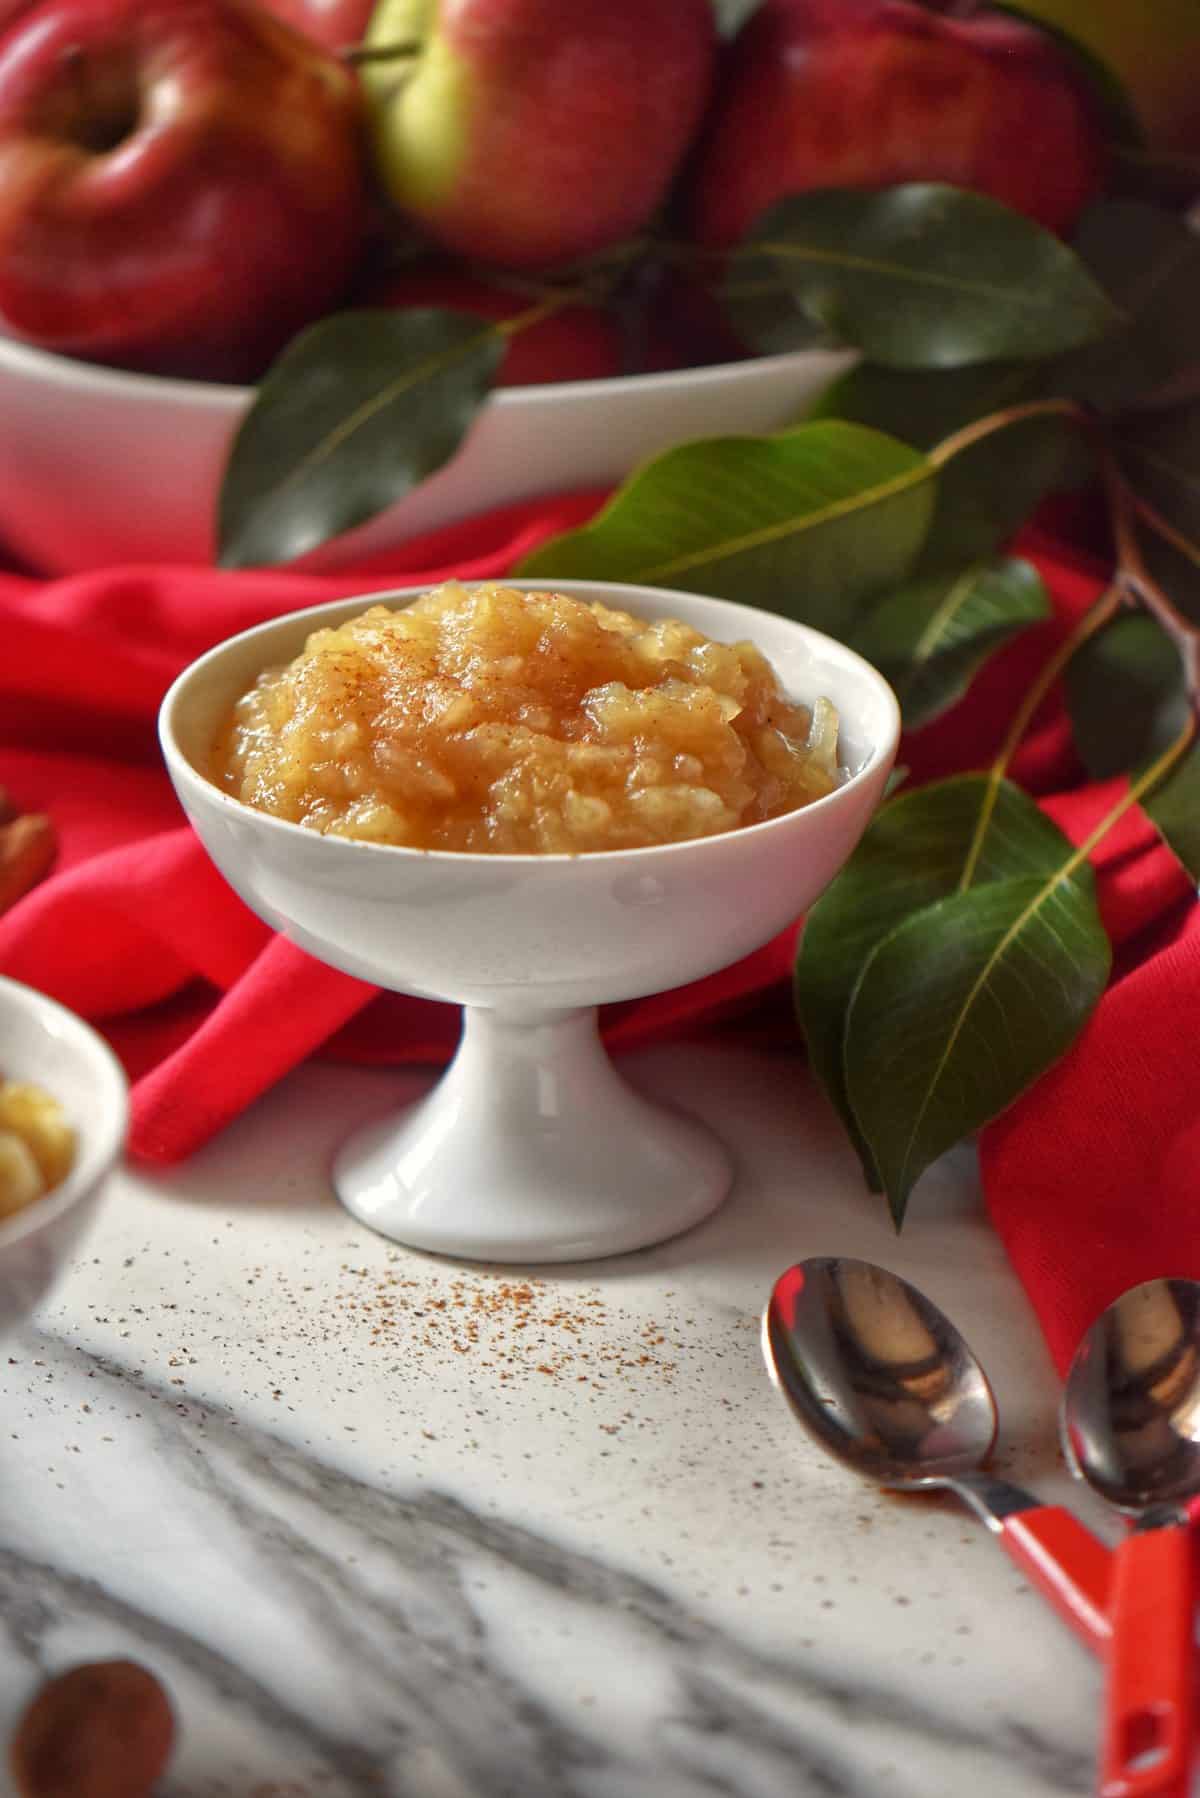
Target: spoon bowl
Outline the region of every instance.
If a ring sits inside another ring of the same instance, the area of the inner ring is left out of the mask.
[[[1115,1300],[1093,1324],[1076,1350],[1064,1389],[1060,1417],[1064,1453],[1073,1471],[1116,1508],[1135,1519],[1134,1528],[1115,1552],[1110,1606],[1112,1637],[1101,1748],[1100,1791],[1103,1798],[1187,1798],[1194,1731],[1194,1593],[1191,1534],[1183,1502],[1200,1491],[1200,1281],[1160,1278],[1135,1286]]]
[[[838,1458],[887,1487],[940,1485],[979,1469],[994,1445],[998,1424],[996,1401],[983,1369],[953,1325],[922,1293],[896,1276],[865,1261],[814,1258],[789,1270],[777,1283],[764,1319],[766,1357],[777,1383],[802,1424]]]
[[[1182,1502],[1200,1490],[1200,1282],[1162,1278],[1136,1286],[1116,1300],[1093,1325],[1075,1353],[1064,1390],[1061,1418],[1064,1451],[1072,1468],[1107,1501],[1126,1514],[1138,1515],[1148,1506]]]
[[[981,1470],[994,1445],[998,1426],[997,1405],[985,1372],[959,1332],[926,1296],[891,1272],[861,1259],[820,1257],[797,1263],[776,1280],[763,1317],[763,1349],[768,1371],[798,1420],[823,1448],[862,1475],[889,1489],[951,1489],[1000,1539],[1003,1548],[1071,1626],[1098,1653],[1108,1646],[1109,1552],[1073,1515]]]

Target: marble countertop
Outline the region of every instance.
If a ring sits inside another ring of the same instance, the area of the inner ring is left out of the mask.
[[[956,1151],[926,1175],[899,1239],[797,1061],[713,1044],[648,1051],[621,1064],[644,1090],[705,1114],[735,1147],[741,1169],[734,1195],[708,1223],[660,1248],[606,1261],[532,1271],[460,1265],[392,1246],[353,1223],[330,1196],[323,1170],[346,1130],[428,1083],[423,1076],[308,1065],[178,1171],[118,1174],[80,1257],[30,1326],[6,1345],[0,1509],[0,1727],[6,1735],[42,1676],[76,1660],[128,1655],[149,1665],[170,1690],[181,1733],[161,1798],[482,1798],[867,1798],[1042,1798],[1090,1789],[1101,1686],[1098,1666],[954,1500],[879,1495],[805,1438],[763,1373],[758,1320],[773,1278],[806,1254],[860,1254],[917,1281],[961,1325],[991,1376],[1002,1412],[998,1471],[1074,1505],[1110,1541],[1115,1529],[1061,1468],[1055,1441],[1056,1380],[1031,1313],[982,1212],[972,1154]]]

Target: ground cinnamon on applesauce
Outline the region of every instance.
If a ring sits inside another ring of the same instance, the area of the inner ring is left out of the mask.
[[[838,781],[836,712],[819,698],[811,711],[785,697],[768,662],[751,643],[717,644],[679,621],[648,622],[558,593],[525,593],[493,583],[468,589],[453,581],[400,610],[377,604],[342,626],[314,631],[291,664],[268,669],[238,702],[213,752],[212,778],[239,800],[311,829],[381,843],[455,851],[570,853],[639,847],[707,836],[786,813],[831,791]]]

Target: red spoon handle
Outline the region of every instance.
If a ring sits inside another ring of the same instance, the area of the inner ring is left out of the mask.
[[[1010,1557],[1075,1632],[1096,1654],[1107,1655],[1111,1637],[1109,1609],[1113,1553],[1067,1509],[1047,1505],[1010,1513],[1001,1520],[1000,1539]]]
[[[1192,1727],[1194,1648],[1192,1546],[1189,1528],[1177,1523],[1132,1532],[1115,1550],[1110,1608],[1112,1631],[1099,1785],[1102,1798],[1186,1798],[1189,1780]]]

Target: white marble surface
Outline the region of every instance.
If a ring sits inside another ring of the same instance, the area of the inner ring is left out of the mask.
[[[742,1170],[733,1196],[711,1221],[658,1250],[536,1273],[462,1266],[394,1248],[353,1223],[329,1196],[324,1169],[346,1130],[427,1084],[424,1077],[310,1065],[185,1166],[166,1176],[122,1172],[78,1261],[29,1327],[2,1350],[5,1452],[0,1470],[0,1729],[6,1734],[43,1674],[83,1658],[133,1655],[169,1686],[181,1732],[162,1798],[481,1798],[867,1798],[1041,1798],[1090,1789],[1100,1671],[978,1526],[950,1500],[880,1496],[810,1445],[763,1374],[758,1320],[773,1277],[806,1254],[861,1254],[916,1280],[962,1326],[993,1379],[1001,1409],[999,1472],[1069,1500],[1110,1540],[1114,1527],[1062,1471],[1054,1440],[1055,1378],[1031,1314],[981,1211],[970,1153],[949,1157],[925,1178],[898,1240],[797,1061],[716,1045],[655,1049],[622,1064],[645,1090],[704,1113],[732,1142]]]

